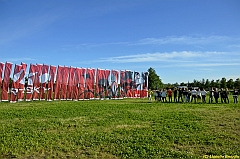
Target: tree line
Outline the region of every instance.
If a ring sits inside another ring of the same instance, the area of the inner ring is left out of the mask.
[[[160,78],[159,75],[157,75],[155,70],[154,69],[150,67],[148,70],[149,74],[148,81],[149,79],[149,89],[153,90],[157,89],[168,88],[173,88],[179,86],[196,87],[203,88],[207,90],[210,88],[214,87],[215,88],[221,88],[236,89],[240,89],[240,78],[235,79],[237,80],[229,79],[228,80],[224,77],[220,79],[214,80],[205,79],[197,80],[195,79],[191,82],[183,83],[185,82],[171,84],[171,83],[164,84]]]

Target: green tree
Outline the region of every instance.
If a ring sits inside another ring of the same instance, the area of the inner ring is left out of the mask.
[[[220,82],[220,87],[222,88],[226,88],[227,86],[226,82],[226,78],[223,77]]]
[[[229,79],[226,84],[227,86],[227,88],[232,89],[233,89],[234,85],[234,83],[233,79]]]
[[[220,79],[218,79],[217,81],[216,79],[215,86],[216,88],[220,88],[221,84],[220,86]]]
[[[173,84],[173,87],[175,87],[179,86],[178,82],[177,82]]]
[[[239,89],[240,87],[240,78],[237,78],[234,83],[234,87]]]
[[[181,81],[180,86],[186,86],[188,85],[183,82],[182,83]]]
[[[201,80],[201,86],[199,87],[204,88],[205,88],[205,86],[206,82],[204,78]]]
[[[206,79],[205,86],[205,88],[209,89],[210,85],[210,83],[209,79]]]
[[[163,84],[160,78],[156,73],[156,71],[152,68],[150,67],[148,70],[149,74],[148,79],[149,89],[154,90],[154,89],[158,89],[163,87]]]
[[[210,87],[215,87],[215,81],[213,80],[211,80],[210,85]]]

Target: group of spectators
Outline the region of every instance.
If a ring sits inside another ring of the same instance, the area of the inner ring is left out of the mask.
[[[174,88],[173,90],[171,89],[164,89],[153,91],[155,92],[150,91],[149,94],[149,99],[150,101],[152,97],[151,96],[153,92],[155,101],[164,102],[182,102],[207,103],[206,99],[207,95],[209,96],[208,101],[208,103],[220,103],[218,102],[225,103],[229,103],[229,92],[227,88],[225,89],[212,88],[208,91],[207,92],[204,88],[202,89],[194,89],[196,88],[189,89],[185,87],[181,88]],[[232,93],[231,91],[234,101],[234,103],[238,103],[238,93],[239,93],[237,89],[233,89],[235,90]]]

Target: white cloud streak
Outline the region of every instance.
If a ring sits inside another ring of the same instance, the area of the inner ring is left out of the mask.
[[[193,46],[197,46],[202,47],[207,46],[216,45],[227,48],[239,48],[240,39],[231,37],[223,36],[167,36],[169,37],[157,38],[146,38],[135,41],[129,41],[101,43],[96,44],[86,43],[74,45],[67,45],[64,47],[69,48],[73,48],[77,49],[94,47],[111,46],[115,45],[124,46],[138,46],[151,45],[155,46],[168,45],[178,45]]]
[[[189,36],[179,36],[181,37],[173,36],[168,36],[170,37],[160,38],[148,38],[142,39],[137,42],[130,44],[133,45],[156,45],[173,44],[177,44],[192,45],[209,44],[215,43],[228,41],[232,39],[231,38],[223,36],[210,36],[206,37],[202,36],[197,36],[193,37]]]
[[[123,56],[110,57],[106,58],[102,58],[98,60],[91,62],[99,63],[103,62],[110,63],[117,63],[121,64],[128,63],[142,63],[143,65],[149,63],[156,63],[160,65],[162,67],[197,67],[208,68],[226,66],[226,67],[231,66],[240,66],[240,63],[239,56],[235,59],[233,60],[229,57],[230,53],[226,52],[201,52],[187,51],[183,51],[181,52],[166,52],[162,53],[158,52],[154,53],[138,54]]]
[[[210,57],[214,55],[218,55],[225,54],[224,52],[195,52],[187,51],[184,51],[180,52],[173,52],[167,53],[169,52],[161,53],[160,52],[154,53],[138,54],[132,55],[122,56],[103,58],[97,61],[100,62],[104,62],[121,63],[140,62],[160,62],[160,61],[164,62],[171,61],[171,62],[175,60],[179,62],[185,62],[193,60],[196,60],[196,58],[205,58],[203,59]]]
[[[18,62],[31,61],[36,61],[36,59],[32,58],[25,57],[19,58],[15,57],[17,58],[8,58],[3,60],[3,61],[14,62]]]

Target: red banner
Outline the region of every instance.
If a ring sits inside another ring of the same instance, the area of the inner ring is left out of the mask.
[[[17,94],[20,80],[20,76],[22,72],[22,65],[19,65],[15,64],[13,76],[12,83],[11,93],[10,97],[10,101],[11,103],[15,103],[17,99]]]
[[[86,94],[85,98],[88,99],[93,99],[94,97],[94,85],[95,73],[95,69],[88,68],[86,72],[86,85],[85,90]]]
[[[8,96],[8,92],[10,80],[10,75],[12,71],[12,63],[8,62],[7,61],[5,65],[4,76],[3,82],[2,97],[2,101],[9,101]]]
[[[33,93],[33,100],[39,100],[40,86],[41,88],[40,78],[42,73],[42,69],[43,65],[39,64],[38,64],[36,65],[35,66],[35,76],[33,86],[34,86]]]
[[[32,64],[30,64],[29,72],[28,77],[28,81],[26,93],[26,101],[30,101],[32,100],[33,88],[33,84],[35,76],[35,71],[36,65]]]
[[[0,92],[2,92],[2,79],[3,81],[2,76],[4,67],[4,63],[0,62]],[[2,94],[0,94],[0,102],[1,100]]]
[[[119,97],[118,92],[118,84],[119,72],[116,70],[112,70],[111,73],[111,83],[112,97],[114,99]]]
[[[37,64],[38,65],[30,64],[30,65],[27,83],[25,83],[25,76],[27,65],[23,63],[20,65],[15,65],[14,69],[12,86],[10,86],[11,90],[9,95],[9,89],[10,77],[12,70],[12,63],[8,62],[5,64],[0,62],[0,87],[2,84],[2,88],[0,96],[2,101],[9,101],[10,96],[10,102],[23,101],[25,96],[25,101],[38,100],[46,100],[51,101],[54,97],[54,100],[72,100],[97,99],[101,98],[102,99],[130,97],[147,97],[148,89],[148,72],[144,72],[141,74],[138,72],[134,72],[134,77],[132,71],[121,70],[119,75],[119,71],[115,70],[110,71],[110,70],[97,69],[97,71],[94,69],[76,68],[64,66],[58,66],[57,75],[56,74],[56,67],[54,66],[45,65]],[[26,97],[25,94],[25,84],[27,85],[26,92]],[[1,78],[4,71],[4,79]],[[120,80],[120,90],[119,87],[119,78]]]
[[[74,76],[73,80],[72,93],[73,91],[72,97],[74,101],[78,101],[79,97],[79,88],[80,74],[80,68],[75,68],[74,71]]]
[[[109,82],[110,70],[104,70],[104,80],[105,94],[105,98],[107,99],[111,98],[112,95],[111,90],[109,86]]]
[[[79,78],[80,76],[79,81],[79,98],[80,100],[84,100],[86,95],[85,96],[85,92],[86,82],[85,84],[86,80],[85,82],[86,74],[86,69],[85,68],[81,68],[79,71],[80,75]]]
[[[125,72],[127,71],[123,70],[120,70],[120,88],[121,86],[120,91],[120,98],[122,98],[126,97],[125,82]]]
[[[56,66],[50,66],[49,74],[48,85],[48,90],[47,88],[48,92],[47,99],[48,101],[52,101],[53,97],[54,84],[54,80],[56,72]]]
[[[142,91],[141,96],[143,98],[148,97],[148,77],[149,73],[147,72],[142,72],[142,89],[141,93]]]
[[[40,92],[40,100],[45,100],[46,96],[45,98],[45,93],[47,89],[46,90],[46,85],[48,81],[48,77],[49,65],[47,65],[43,64],[42,69],[40,81],[41,81],[40,84],[41,82],[41,86],[39,90]]]
[[[73,98],[73,90],[74,78],[75,68],[71,67],[70,66],[69,71],[68,83],[67,88],[67,100],[72,100]]]
[[[65,68],[62,66],[58,66],[57,74],[55,86],[54,93],[54,100],[59,100],[60,99],[60,95],[62,80],[62,70]]]
[[[130,71],[126,71],[125,74],[125,78],[126,82],[125,80],[126,85],[125,83],[125,89],[127,93],[127,97],[130,98],[134,97],[133,96],[133,86],[132,81],[133,83],[132,78],[132,73],[134,72]]]
[[[18,101],[24,101],[24,97],[25,85],[25,76],[27,65],[28,64],[22,63],[21,62],[22,68],[21,69],[22,71],[20,76],[20,80],[18,90],[17,96],[18,94]]]
[[[2,88],[2,75],[4,67],[4,63],[0,62],[0,85]]]
[[[99,98],[104,99],[104,70],[100,69],[97,69],[96,80],[96,98],[99,99]]]
[[[65,66],[64,67],[62,71],[62,77],[61,92],[61,100],[66,100],[67,98],[67,86],[69,74],[69,67]]]
[[[142,88],[141,89],[142,84],[140,74],[139,72],[134,72],[134,76],[133,91],[133,97],[138,98],[140,98],[140,96]]]

